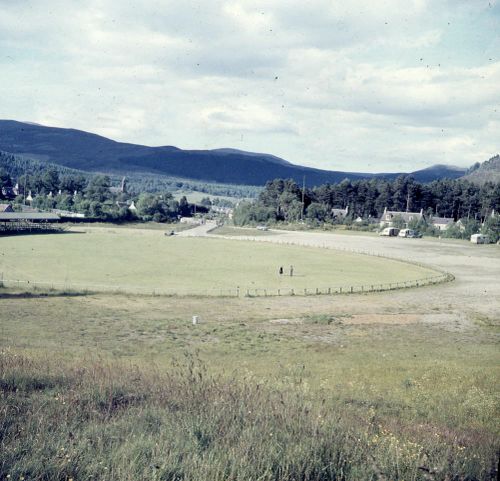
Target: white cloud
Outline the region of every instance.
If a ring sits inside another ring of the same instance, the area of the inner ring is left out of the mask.
[[[170,144],[188,148],[234,147],[277,154],[295,162],[323,168],[354,170],[410,170],[444,160],[464,166],[498,152],[500,60],[497,56],[499,17],[497,1],[474,2],[443,0],[415,0],[403,3],[398,0],[363,1],[291,0],[286,2],[266,0],[190,0],[185,2],[149,0],[136,4],[115,0],[63,1],[27,0],[12,3],[0,0],[0,96],[0,116],[89,130],[121,140],[155,145]],[[460,52],[452,43],[459,37],[476,39]]]

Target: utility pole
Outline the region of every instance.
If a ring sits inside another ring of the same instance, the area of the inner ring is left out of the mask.
[[[410,194],[408,190],[407,196],[406,211],[407,212],[409,212],[410,198]]]
[[[24,182],[23,197],[24,197],[23,201],[23,205],[26,205],[26,194],[27,180],[26,165],[25,163],[24,174]]]
[[[304,217],[305,203],[305,174],[303,177],[302,197],[302,203],[301,216],[301,220],[302,222]]]

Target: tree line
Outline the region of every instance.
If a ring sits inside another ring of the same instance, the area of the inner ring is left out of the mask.
[[[31,206],[42,210],[58,209],[65,211],[81,213],[90,219],[117,222],[137,220],[161,222],[165,222],[178,220],[179,216],[191,216],[195,209],[199,212],[208,212],[207,207],[190,205],[184,195],[180,200],[176,200],[170,192],[142,193],[138,195],[124,192],[112,187],[110,177],[106,175],[87,176],[80,174],[69,173],[61,174],[56,168],[49,168],[32,173],[20,175],[17,181],[19,188],[17,197],[13,199],[14,207],[20,209],[22,204],[26,204],[27,195],[32,192]],[[13,187],[14,183],[12,178],[4,169],[0,168],[0,199],[2,190]],[[135,209],[130,207],[133,201]]]
[[[401,176],[394,180],[374,179],[353,181],[345,180],[337,184],[327,184],[304,190],[293,180],[276,179],[267,183],[265,187],[254,202],[244,202],[239,204],[234,213],[233,219],[236,225],[289,222],[325,223],[329,224],[342,223],[352,224],[356,219],[359,227],[368,227],[373,221],[378,220],[386,209],[401,212],[423,212],[425,225],[419,225],[420,230],[432,232],[432,227],[429,221],[433,217],[443,217],[452,218],[456,221],[462,219],[461,226],[468,226],[466,232],[461,228],[461,237],[476,229],[485,222],[491,223],[491,212],[500,210],[500,184],[488,182],[480,186],[463,179],[444,179],[425,184],[417,182],[410,176]],[[334,214],[333,209],[342,209],[349,206],[348,214],[345,218]],[[452,228],[451,233],[456,229]]]

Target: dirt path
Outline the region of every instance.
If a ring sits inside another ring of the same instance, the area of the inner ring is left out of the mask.
[[[422,263],[452,273],[457,279],[453,282],[433,288],[415,289],[387,293],[382,295],[374,296],[369,300],[374,308],[382,302],[384,312],[396,311],[401,312],[407,307],[408,312],[426,312],[425,320],[433,322],[446,317],[462,324],[469,321],[500,322],[500,247],[493,245],[485,246],[439,240],[388,238],[371,236],[282,231],[273,231],[273,235],[263,237],[237,236],[226,237],[230,239],[242,239],[261,242],[288,243],[363,252]],[[363,305],[366,300],[359,300]]]
[[[199,237],[208,235],[210,231],[216,228],[217,226],[216,222],[212,221],[206,221],[205,223],[184,231],[182,231],[175,235],[182,237]]]

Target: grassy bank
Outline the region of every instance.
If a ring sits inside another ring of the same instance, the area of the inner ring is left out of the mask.
[[[189,358],[160,371],[151,365],[146,371],[130,365],[88,360],[68,362],[26,357],[3,350],[0,356],[0,408],[3,414],[0,424],[2,451],[0,479],[73,480],[283,480],[440,479],[494,479],[496,455],[491,438],[484,437],[471,440],[464,434],[438,431],[431,424],[404,429],[377,416],[375,409],[368,409],[363,415],[325,396],[311,396],[304,387],[300,374],[280,386],[251,377],[218,376],[209,373],[197,358]]]

